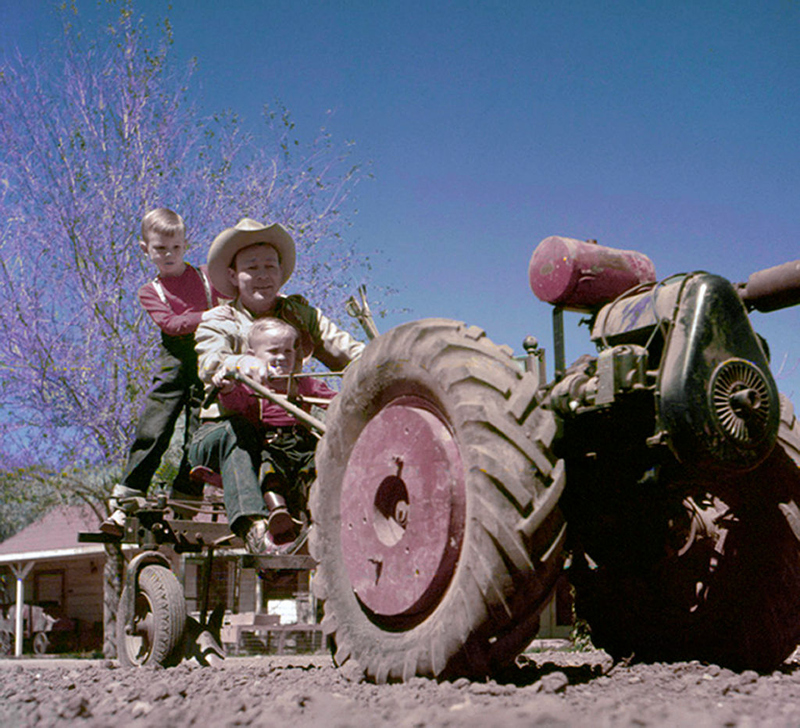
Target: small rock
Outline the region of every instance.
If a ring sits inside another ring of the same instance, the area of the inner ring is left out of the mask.
[[[132,709],[132,716],[135,718],[148,714],[152,709],[151,705],[143,701],[139,700],[133,704]]]
[[[171,693],[170,687],[165,681],[161,681],[151,686],[147,692],[147,698],[151,701],[165,700]]]
[[[470,693],[477,695],[502,695],[507,694],[506,686],[498,685],[495,681],[490,681],[486,683],[473,683],[469,690]]]
[[[59,712],[60,717],[70,720],[80,717],[84,718],[92,715],[89,705],[89,701],[84,695],[78,694],[71,697],[63,708]]]
[[[416,676],[407,681],[407,685],[411,687],[420,688],[430,686],[431,682],[429,679]]]
[[[567,676],[563,672],[557,671],[544,676],[536,684],[536,691],[547,694],[553,694],[561,692],[565,690],[569,683]]]
[[[348,682],[357,683],[364,681],[364,672],[363,668],[358,661],[354,659],[349,659],[340,669],[340,673]]]
[[[755,683],[758,679],[758,675],[755,671],[751,670],[747,670],[742,672],[740,677],[739,684],[744,685]]]

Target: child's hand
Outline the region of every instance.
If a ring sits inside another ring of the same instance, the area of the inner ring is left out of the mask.
[[[261,360],[252,355],[246,354],[239,361],[237,365],[237,372],[252,379],[260,384],[266,384],[268,379],[267,365]]]
[[[220,368],[212,377],[212,385],[219,390],[219,393],[226,394],[233,390],[235,386],[235,381],[228,377],[226,372]]]
[[[266,363],[266,374],[267,380],[274,380],[282,376],[280,370],[271,364]]]

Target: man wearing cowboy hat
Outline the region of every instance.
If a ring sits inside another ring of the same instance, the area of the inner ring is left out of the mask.
[[[232,299],[206,312],[195,334],[199,374],[208,392],[233,386],[226,376],[237,370],[261,382],[268,382],[264,362],[247,353],[247,337],[254,320],[269,316],[287,321],[300,331],[301,357],[313,356],[331,370],[339,371],[361,354],[364,346],[297,295],[285,296],[279,292],[294,270],[296,253],[293,238],[280,224],[265,225],[245,217],[218,235],[209,249],[207,268],[212,284],[222,296]],[[215,402],[201,411],[202,424],[193,438],[190,453],[191,464],[205,466],[220,472],[223,481],[225,505],[232,530],[243,537],[251,553],[261,554],[276,551],[268,529],[268,514],[258,480],[262,444],[256,428]]]

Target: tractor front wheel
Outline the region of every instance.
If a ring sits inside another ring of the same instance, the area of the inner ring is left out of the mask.
[[[138,575],[138,586],[126,584],[121,595],[117,617],[117,645],[118,659],[123,667],[136,667],[158,664],[167,667],[177,664],[181,660],[186,619],[186,610],[182,587],[173,573],[165,567],[157,564],[150,564],[143,567]],[[128,591],[136,587],[132,625],[128,611]]]

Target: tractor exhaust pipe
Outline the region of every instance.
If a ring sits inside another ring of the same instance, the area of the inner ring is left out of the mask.
[[[746,283],[737,284],[737,290],[748,310],[756,310],[760,312],[769,312],[800,304],[800,260],[796,260],[756,272],[750,275]]]

